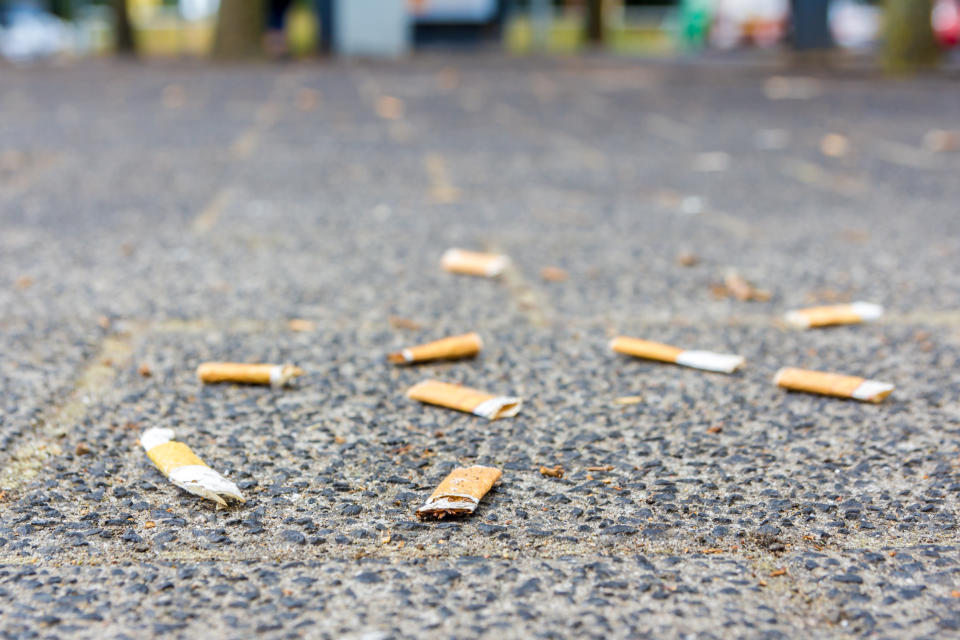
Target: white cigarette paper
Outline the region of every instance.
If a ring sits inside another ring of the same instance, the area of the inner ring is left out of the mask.
[[[225,498],[245,502],[245,499],[236,485],[208,466],[185,444],[173,440],[175,433],[171,428],[151,428],[144,432],[141,438],[141,443],[148,456],[162,473],[175,485],[191,493],[213,501],[222,506],[227,506]]]
[[[685,350],[661,343],[623,336],[619,336],[610,341],[610,347],[613,351],[636,357],[672,363],[708,371],[726,373],[731,373],[740,367],[745,363],[745,359],[741,356],[733,354],[725,354],[699,350]]]
[[[823,306],[790,311],[785,314],[784,319],[787,324],[793,328],[802,329],[877,321],[885,312],[881,305],[867,302],[855,302],[850,304]]]

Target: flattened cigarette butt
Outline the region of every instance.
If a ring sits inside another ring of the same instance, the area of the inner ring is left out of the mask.
[[[878,403],[887,397],[894,389],[894,384],[865,379],[860,377],[786,367],[779,370],[774,377],[774,383],[783,388],[791,390],[854,399],[862,401]]]
[[[404,349],[398,352],[392,353],[387,356],[389,362],[396,364],[411,363],[442,359],[457,359],[475,356],[483,347],[482,339],[476,332],[446,338],[420,345]]]
[[[731,373],[743,365],[745,360],[742,356],[731,354],[724,354],[699,350],[685,350],[665,344],[630,337],[620,336],[613,339],[610,344],[610,348],[616,352],[636,357],[672,363],[713,372]]]
[[[306,373],[300,368],[292,365],[232,363],[228,362],[207,362],[198,366],[197,373],[200,380],[205,383],[233,382],[244,384],[258,384],[279,387],[286,385],[295,378]]]
[[[790,311],[785,314],[784,319],[787,324],[794,328],[801,329],[868,322],[874,321],[880,318],[884,311],[883,307],[877,304],[866,302],[855,302],[850,304],[832,305],[815,307]]]
[[[209,467],[185,444],[173,440],[175,434],[171,428],[151,428],[144,432],[140,440],[142,445],[148,456],[156,466],[172,483],[188,492],[213,501],[222,506],[227,506],[226,498],[245,503],[245,499],[236,485]]]
[[[419,518],[434,517],[441,519],[447,515],[463,515],[473,513],[482,497],[500,480],[502,474],[499,469],[480,466],[454,469],[438,486],[424,505],[419,508],[416,513]]]
[[[506,417],[512,417],[518,414],[522,405],[522,398],[510,396],[497,396],[481,391],[467,387],[433,380],[425,380],[408,389],[407,396],[412,399],[422,402],[470,413],[493,420]]]
[[[444,269],[450,272],[462,274],[486,277],[496,277],[502,274],[511,261],[504,255],[471,251],[457,248],[451,248],[444,253],[441,259],[441,264]]]

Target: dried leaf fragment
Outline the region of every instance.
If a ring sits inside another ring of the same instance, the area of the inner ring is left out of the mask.
[[[559,478],[563,478],[565,472],[562,466],[558,464],[551,468],[542,465],[539,469],[540,474],[547,477]]]
[[[540,276],[542,280],[549,282],[562,282],[567,280],[569,276],[567,271],[561,268],[553,266],[546,266],[541,269]]]

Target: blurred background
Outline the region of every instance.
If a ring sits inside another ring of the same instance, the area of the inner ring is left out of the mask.
[[[236,59],[263,56],[279,60],[325,56],[399,57],[427,48],[496,49],[518,55],[550,53],[569,54],[595,48],[624,56],[667,57],[705,55],[789,55],[794,62],[821,65],[878,64],[893,72],[957,65],[960,33],[960,0],[1,0],[0,5],[0,57],[11,63],[119,54],[151,58],[197,58]]]

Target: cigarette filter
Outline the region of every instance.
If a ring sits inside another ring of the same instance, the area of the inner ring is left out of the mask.
[[[506,268],[510,262],[509,258],[504,255],[471,251],[455,248],[451,248],[444,253],[441,259],[442,266],[445,270],[456,273],[486,277],[498,277]]]
[[[792,327],[801,329],[875,321],[883,315],[883,307],[874,303],[864,302],[855,302],[850,304],[832,305],[789,311],[784,317],[785,322]]]
[[[213,501],[222,506],[226,506],[225,498],[246,502],[237,486],[209,467],[185,444],[173,440],[175,434],[171,428],[150,428],[141,435],[141,443],[153,463],[175,485],[191,493]]]
[[[480,500],[502,476],[501,470],[495,468],[479,466],[473,466],[468,468],[458,468],[452,471],[438,486],[424,505],[417,510],[417,516],[421,518],[434,516],[440,519],[447,515],[463,515],[472,513],[476,508]]]
[[[301,368],[291,365],[233,363],[227,362],[208,362],[200,365],[197,369],[197,376],[205,383],[232,382],[246,384],[269,384],[276,387],[280,387],[285,385],[295,378],[305,373]]]
[[[774,377],[774,383],[781,387],[792,390],[855,399],[863,401],[879,403],[895,389],[893,384],[866,379],[859,377],[786,367],[779,370]]]
[[[475,356],[481,350],[483,345],[482,340],[478,334],[473,332],[465,334],[446,338],[402,350],[388,355],[388,360],[396,364],[421,362],[440,359],[455,359]]]
[[[522,403],[522,399],[518,397],[506,396],[496,396],[474,389],[454,384],[446,383],[434,380],[425,380],[408,389],[407,396],[412,399],[469,413],[493,420],[505,417],[513,417],[519,413]]]
[[[619,336],[611,341],[610,346],[613,351],[641,358],[673,363],[699,369],[716,372],[731,373],[743,365],[745,360],[742,356],[731,354],[724,354],[707,351],[693,350],[685,350],[672,346],[631,337]]]

